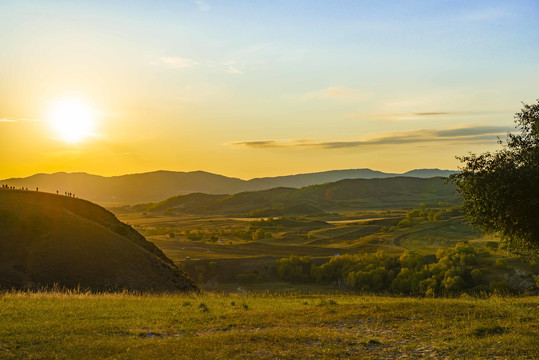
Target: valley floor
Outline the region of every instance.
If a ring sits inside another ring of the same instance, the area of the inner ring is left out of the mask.
[[[502,297],[445,299],[395,298],[353,295],[249,294],[153,295],[105,294],[101,295],[48,293],[5,293],[0,296],[0,359],[294,359],[444,358],[533,359],[539,358],[539,297],[506,298]]]

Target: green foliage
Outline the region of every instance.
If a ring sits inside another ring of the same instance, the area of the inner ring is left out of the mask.
[[[399,228],[403,228],[412,226],[412,222],[411,222],[410,218],[404,218],[397,223],[397,227]]]
[[[194,241],[198,241],[202,240],[203,236],[203,233],[200,231],[194,231],[192,232],[186,229],[185,234],[187,236],[188,240]]]
[[[426,204],[422,203],[419,209],[415,209],[407,211],[406,217],[408,220],[415,219],[423,218],[431,222],[438,221],[441,219],[445,211],[443,209],[438,211],[431,209],[426,209]],[[399,227],[407,227],[411,226],[412,222],[410,221],[404,221],[401,226],[398,224]]]
[[[423,209],[414,209],[416,210],[411,210],[407,212],[407,217],[410,218],[415,218],[424,217],[425,215],[425,213]]]
[[[290,281],[310,281],[310,276],[312,264],[310,258],[305,256],[301,257],[292,254],[289,258],[283,258],[276,261],[276,270],[279,277],[285,280]]]
[[[511,287],[510,286],[505,280],[501,280],[499,281],[491,281],[489,285],[489,290],[494,293],[503,294],[508,294],[513,292]]]
[[[463,208],[471,224],[486,232],[499,234],[511,250],[535,252],[539,250],[539,213],[537,209],[539,202],[539,189],[536,184],[539,177],[539,100],[537,104],[524,105],[521,111],[515,115],[515,123],[521,134],[508,134],[508,139],[502,149],[493,153],[489,152],[478,155],[473,154],[459,158],[464,165],[460,172],[449,177],[456,186],[464,201]]]
[[[402,268],[406,268],[414,270],[418,270],[422,268],[425,263],[425,258],[421,255],[414,251],[406,251],[399,257],[399,261],[401,265]]]
[[[448,295],[453,295],[469,290],[478,292],[487,289],[482,271],[473,267],[478,263],[478,255],[473,246],[467,243],[461,242],[451,249],[438,251],[435,262],[431,256],[424,256],[414,251],[407,251],[399,257],[389,256],[383,252],[336,256],[320,266],[311,263],[310,278],[306,271],[310,263],[310,259],[293,256],[277,261],[277,272],[282,279],[295,281],[306,280],[332,284],[338,286],[362,291],[379,292],[389,292],[398,294],[431,296]],[[490,291],[510,290],[509,284],[505,287],[494,284]]]
[[[271,238],[272,236],[273,235],[269,232],[264,231],[264,230],[260,228],[253,232],[252,233],[252,240],[257,241],[255,240],[260,240],[266,238]]]
[[[473,269],[470,273],[471,277],[475,284],[480,284],[483,280],[484,277],[482,272],[478,269]]]
[[[212,242],[216,242],[220,239],[217,235],[224,237],[232,237],[237,238],[243,240],[260,240],[266,238],[270,238],[274,235],[270,232],[266,231],[260,227],[256,227],[256,223],[261,224],[257,221],[253,221],[248,228],[239,228],[225,229],[221,228],[217,233],[213,233],[209,235],[209,240]]]
[[[440,218],[441,212],[437,213],[433,212],[429,212],[428,215],[428,221],[436,221],[440,220]]]
[[[396,258],[393,258],[380,251],[372,254],[345,255],[331,258],[330,261],[318,267],[313,265],[311,275],[314,280],[318,282],[327,282],[344,285],[351,288],[362,290],[382,291],[388,287],[394,277],[394,272],[392,269],[396,267],[397,263]]]

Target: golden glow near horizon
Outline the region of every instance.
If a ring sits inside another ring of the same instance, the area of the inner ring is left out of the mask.
[[[86,103],[78,99],[72,99],[53,100],[47,119],[53,131],[60,139],[69,143],[77,143],[92,135],[95,127],[96,117],[96,112]]]
[[[539,3],[532,0],[460,2],[377,2],[342,0],[337,7],[333,2],[248,1],[207,2],[162,0],[157,7],[152,2],[98,1],[0,1],[0,37],[2,45],[0,60],[0,179],[61,171],[114,175],[159,170],[191,171],[202,170],[245,179],[340,169],[366,168],[400,173],[417,168],[457,169],[459,162],[454,157],[498,149],[497,138],[514,129],[513,115],[525,103],[534,103],[539,95],[539,46],[528,46],[537,43]]]

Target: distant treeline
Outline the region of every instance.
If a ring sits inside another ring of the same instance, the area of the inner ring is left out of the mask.
[[[318,266],[308,257],[293,256],[276,260],[276,270],[281,279],[294,282],[308,282],[329,283],[339,287],[368,292],[428,296],[452,296],[463,292],[480,293],[490,293],[494,292],[509,293],[514,291],[505,280],[487,282],[483,272],[477,265],[481,256],[473,246],[467,243],[462,242],[450,249],[440,249],[436,255],[421,255],[414,251],[406,251],[400,257],[388,255],[383,252],[336,256],[331,258],[328,262]],[[501,258],[495,265],[501,267],[506,265]]]

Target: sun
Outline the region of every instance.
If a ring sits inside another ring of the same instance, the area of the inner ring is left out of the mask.
[[[96,119],[96,112],[86,103],[77,99],[63,99],[54,101],[49,114],[49,121],[53,130],[61,140],[71,143],[77,143],[92,135]]]

